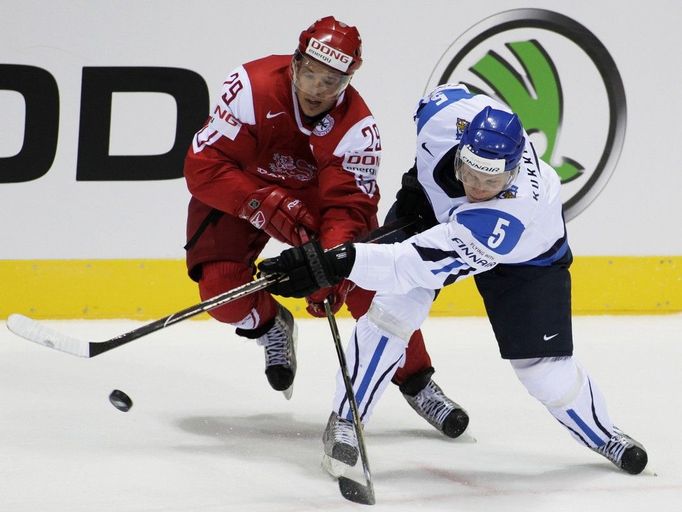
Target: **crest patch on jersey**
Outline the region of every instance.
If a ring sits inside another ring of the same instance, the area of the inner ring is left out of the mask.
[[[462,136],[463,132],[467,126],[468,126],[469,122],[461,118],[458,118],[456,124],[456,136],[457,140],[460,140]]]
[[[259,167],[257,172],[280,179],[292,178],[302,182],[311,181],[314,177],[317,169],[316,166],[302,159],[295,159],[291,155],[287,155],[278,153],[274,153],[268,170]]]
[[[329,133],[333,129],[334,125],[334,118],[328,114],[318,122],[313,130],[313,134],[317,136],[323,136]]]
[[[497,198],[502,199],[512,199],[516,197],[517,196],[518,188],[516,185],[512,185],[512,186],[498,194]]]

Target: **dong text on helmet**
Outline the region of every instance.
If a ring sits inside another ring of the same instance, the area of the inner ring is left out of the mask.
[[[309,56],[345,74],[352,74],[359,68],[362,62],[362,41],[357,28],[336,20],[333,16],[328,16],[318,20],[300,34],[298,50],[301,54]]]
[[[460,142],[460,148],[465,148],[479,158],[487,160],[504,160],[504,171],[512,171],[517,167],[521,159],[525,143],[523,127],[517,115],[492,108],[488,106],[476,115],[464,130]]]

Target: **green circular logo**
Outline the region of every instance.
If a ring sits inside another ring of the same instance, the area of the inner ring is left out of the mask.
[[[487,94],[507,104],[521,119],[540,157],[555,168],[562,182],[562,199],[567,220],[576,217],[597,197],[613,173],[622,150],[625,134],[627,112],[625,93],[620,73],[606,48],[587,28],[565,15],[543,9],[515,9],[496,14],[477,23],[456,39],[440,59],[429,79],[426,92],[444,83],[459,82],[466,84],[471,92]]]

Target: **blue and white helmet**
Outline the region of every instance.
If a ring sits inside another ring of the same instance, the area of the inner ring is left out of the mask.
[[[475,171],[492,175],[509,172],[514,176],[518,169],[525,145],[524,129],[517,115],[487,106],[476,115],[463,131],[457,155],[455,169],[458,165],[465,164]]]

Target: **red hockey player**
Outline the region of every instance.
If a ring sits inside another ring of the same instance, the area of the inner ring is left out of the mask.
[[[293,246],[300,245],[306,236],[316,237],[325,249],[364,235],[377,227],[377,207],[380,196],[376,181],[381,153],[381,142],[375,118],[357,91],[349,84],[355,71],[360,67],[362,47],[358,30],[329,16],[318,20],[300,34],[298,47],[293,55],[272,55],[239,66],[227,76],[207,123],[195,136],[186,158],[184,172],[191,196],[187,227],[187,262],[189,275],[198,283],[202,300],[251,281],[255,271],[255,261],[271,237]],[[236,327],[238,335],[256,340],[265,350],[265,372],[271,387],[290,396],[296,371],[295,328],[292,314],[264,290],[211,311],[213,318]],[[430,378],[433,370],[419,330],[412,337],[406,356],[395,363],[401,367],[393,378],[416,410],[445,434],[455,438],[466,428],[467,414],[440,391]],[[328,296],[335,311],[345,302],[355,319],[367,311],[373,294],[346,281],[307,297],[309,314],[325,317],[321,302]],[[427,410],[438,411],[440,420],[435,424]]]

